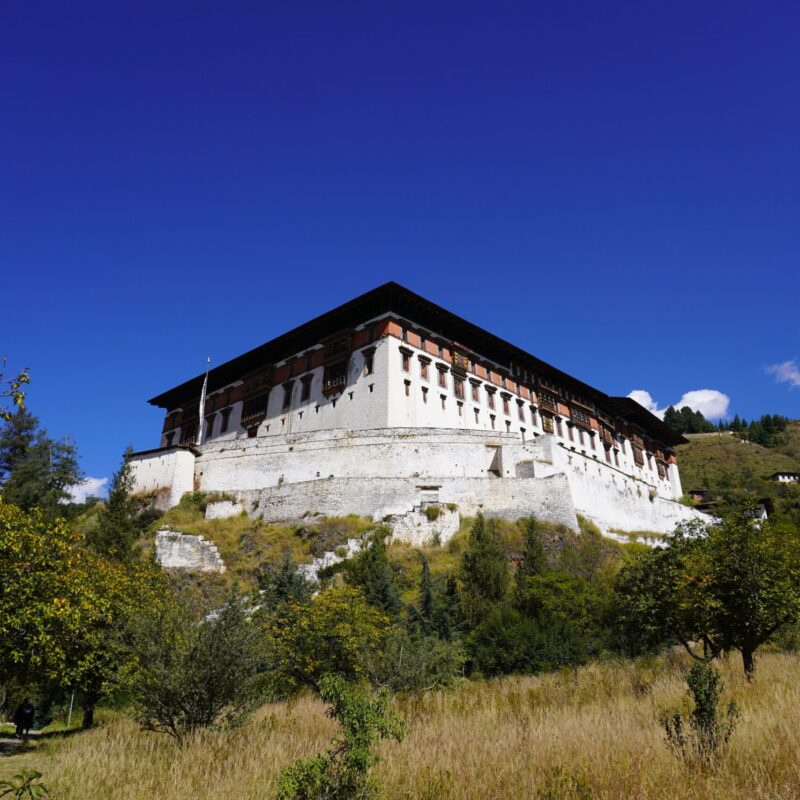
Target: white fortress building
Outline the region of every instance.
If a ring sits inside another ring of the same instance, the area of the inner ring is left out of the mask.
[[[134,454],[135,492],[153,494],[160,508],[174,506],[187,491],[226,493],[232,501],[209,506],[209,514],[242,513],[271,520],[296,519],[309,512],[331,515],[357,514],[395,521],[402,529],[424,507],[437,503],[444,515],[482,513],[512,518],[530,515],[577,529],[576,513],[584,515],[605,530],[668,532],[679,522],[702,515],[678,502],[683,492],[673,447],[685,439],[630,398],[608,396],[397,284],[387,283],[230,361],[150,399],[166,412],[159,448]]]

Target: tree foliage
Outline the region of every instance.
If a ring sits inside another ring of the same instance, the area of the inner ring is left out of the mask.
[[[473,524],[462,560],[460,573],[461,585],[461,599],[463,615],[469,625],[477,624],[493,605],[505,599],[509,582],[509,573],[506,557],[502,549],[496,522],[492,519],[486,520],[480,514]]]
[[[363,592],[359,588],[347,586],[323,589],[311,603],[286,602],[264,620],[271,661],[278,683],[286,689],[293,690],[303,686],[318,688],[320,680],[325,673],[339,674],[352,681],[377,681],[382,673],[386,639],[389,634],[390,619],[384,612],[367,602]]]
[[[341,675],[323,675],[319,682],[320,697],[330,705],[329,715],[340,724],[340,732],[327,752],[310,759],[300,759],[282,772],[278,780],[277,800],[366,800],[377,797],[377,787],[368,774],[379,758],[375,750],[381,739],[403,740],[405,733],[404,721],[389,710],[389,696],[384,688],[374,699],[362,689],[349,684]]]
[[[386,541],[389,530],[380,529],[370,536],[368,543],[355,557],[345,563],[345,576],[349,585],[360,587],[368,603],[391,615],[397,614],[401,606],[399,594],[388,556]]]
[[[122,463],[118,471],[113,475],[107,501],[99,511],[97,523],[88,536],[88,542],[98,553],[123,561],[128,561],[132,558],[136,541],[139,535],[138,508],[130,493],[133,486],[133,478],[130,462],[133,449],[129,447],[124,454]]]
[[[684,526],[666,539],[666,547],[644,553],[621,571],[618,582],[619,618],[628,642],[638,639],[650,647],[669,640],[680,642],[696,658],[710,658],[726,650],[740,650],[746,677],[753,678],[755,668],[755,652],[784,626],[800,618],[800,532],[796,527],[755,520],[751,511],[739,509],[718,523],[702,526]],[[703,653],[699,654],[690,646],[695,640],[703,643]]]
[[[132,640],[135,662],[132,681],[137,717],[146,729],[168,734],[180,742],[200,728],[221,725],[231,726],[238,723],[264,699],[266,691],[265,649],[262,629],[248,617],[242,598],[233,593],[218,613],[197,623],[182,609],[167,605],[155,614],[145,615],[135,627]]]
[[[22,369],[17,375],[11,378],[5,378],[7,357],[3,356],[0,360],[0,420],[9,421],[15,410],[24,409],[25,393],[25,386],[30,383],[30,376],[27,368]]]
[[[0,486],[4,500],[26,511],[38,506],[52,517],[60,513],[60,506],[69,496],[69,488],[77,483],[81,477],[75,444],[67,438],[59,441],[51,439],[40,425],[38,419],[20,406],[4,423],[0,436]]]
[[[86,548],[81,538],[62,519],[50,520],[38,508],[28,513],[0,500],[0,624],[0,666],[4,681],[12,676],[21,682],[47,681],[82,692],[86,699],[87,723],[91,724],[93,707],[101,695],[117,684],[128,655],[122,634],[132,618],[163,602],[166,595],[162,577],[145,564],[126,566],[99,556]]]

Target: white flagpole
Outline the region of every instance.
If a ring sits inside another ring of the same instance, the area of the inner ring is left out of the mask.
[[[209,371],[211,359],[208,356],[205,375],[201,393],[199,409],[198,432],[196,442],[198,446],[202,444],[205,421],[204,413]]]

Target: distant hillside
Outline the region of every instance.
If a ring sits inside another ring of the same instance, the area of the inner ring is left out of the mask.
[[[785,443],[773,448],[767,448],[741,439],[737,434],[729,432],[687,435],[690,444],[678,446],[677,453],[684,492],[697,487],[705,487],[714,496],[726,501],[735,501],[747,496],[775,498],[778,505],[783,507],[800,505],[800,487],[779,485],[766,479],[774,472],[783,470],[800,472],[800,421],[795,421],[786,426]]]

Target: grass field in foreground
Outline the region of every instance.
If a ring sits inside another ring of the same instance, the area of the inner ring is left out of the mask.
[[[679,658],[672,663],[661,660],[639,665],[597,664],[563,674],[468,683],[448,692],[434,692],[397,701],[409,725],[405,742],[385,745],[375,774],[385,798],[475,798],[665,798],[786,799],[800,796],[800,659],[794,654],[767,654],[759,659],[757,681],[748,687],[743,681],[738,657],[722,664],[728,695],[741,707],[742,716],[729,750],[717,769],[706,773],[687,767],[667,750],[658,720],[661,711],[684,703],[686,662]],[[203,733],[180,750],[166,737],[140,731],[133,722],[121,716],[92,731],[39,743],[33,750],[0,759],[0,779],[27,765],[39,769],[47,782],[67,800],[148,800],[158,798],[205,800],[265,800],[273,796],[275,778],[280,769],[298,756],[307,756],[325,747],[335,728],[318,700],[306,695],[292,702],[264,706],[249,723],[235,731]]]

